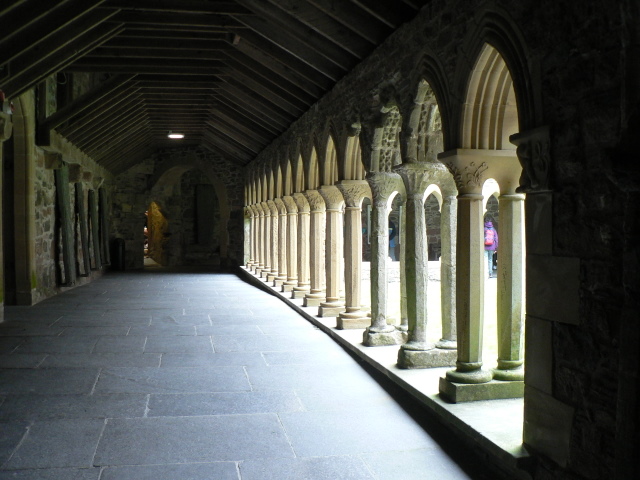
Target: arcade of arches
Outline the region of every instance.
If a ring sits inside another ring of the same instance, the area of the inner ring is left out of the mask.
[[[638,236],[640,232],[637,144],[640,51],[638,6],[625,0],[614,8],[604,2],[456,2],[456,10],[440,1],[428,2],[413,20],[401,26],[245,167],[198,147],[162,149],[116,176],[53,130],[50,150],[39,149],[35,138],[38,101],[32,90],[13,100],[16,111],[0,116],[2,151],[4,304],[29,305],[98,277],[109,265],[127,269],[143,268],[146,254],[162,265],[204,264],[231,268],[288,298],[336,331],[360,330],[362,350],[394,349],[394,368],[420,375],[439,367],[443,373],[431,381],[440,401],[451,404],[523,397],[522,441],[528,461],[512,462],[513,454],[491,445],[491,458],[524,479],[628,479],[640,476],[640,357]],[[499,235],[495,275],[485,253],[483,226],[491,218]],[[452,428],[456,435],[474,439],[475,433]],[[117,238],[123,250],[110,248]]]

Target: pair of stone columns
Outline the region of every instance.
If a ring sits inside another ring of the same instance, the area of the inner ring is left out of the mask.
[[[373,194],[371,286],[372,284],[372,313],[371,326],[365,330],[363,343],[369,346],[402,344],[398,356],[398,365],[402,368],[424,368],[451,365],[455,359],[455,332],[451,327],[451,317],[443,317],[443,337],[437,345],[427,343],[427,297],[428,265],[427,240],[424,207],[424,195],[428,186],[435,179],[430,175],[429,164],[404,164],[395,168],[395,173],[379,172],[369,174],[368,178]],[[406,212],[404,225],[401,229],[403,233],[403,251],[401,255],[401,267],[404,271],[401,277],[403,310],[407,319],[407,329],[395,327],[387,324],[386,312],[387,306],[387,282],[386,261],[388,245],[388,216],[392,194],[401,189],[400,177],[404,183],[406,198]],[[443,295],[443,314],[450,314],[452,309],[446,306],[447,297]],[[443,258],[443,264],[447,265],[446,272],[451,268],[451,262]]]
[[[522,333],[524,314],[524,195],[516,192],[522,170],[513,151],[459,150],[442,153],[439,158],[449,169],[453,175],[459,192],[457,218],[457,267],[456,298],[458,354],[455,370],[448,372],[440,382],[440,393],[454,401],[464,401],[495,398],[509,398],[523,395],[523,337]],[[498,251],[497,306],[498,338],[498,366],[493,372],[482,368],[482,356],[484,309],[484,291],[485,279],[483,234],[484,230],[482,185],[487,178],[493,178],[498,182],[501,192],[499,199],[500,217],[500,239]]]

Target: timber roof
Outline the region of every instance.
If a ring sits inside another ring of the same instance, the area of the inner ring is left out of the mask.
[[[199,145],[245,166],[394,31],[413,17],[428,0],[20,0],[4,2],[0,10],[0,24],[3,28],[0,44],[0,88],[11,99],[38,85],[52,75],[64,80],[68,73],[90,72],[102,79],[88,92],[63,105],[57,112],[39,122],[39,132],[56,130],[109,170],[117,174],[161,148],[176,146],[166,137],[169,130],[186,134],[181,145]]]

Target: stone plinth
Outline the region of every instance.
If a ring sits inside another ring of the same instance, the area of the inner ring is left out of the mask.
[[[475,384],[467,384],[451,382],[445,378],[441,378],[439,385],[440,395],[447,400],[454,403],[470,402],[473,401],[498,399],[521,398],[524,394],[524,381],[518,381],[509,382],[493,380],[485,383]]]

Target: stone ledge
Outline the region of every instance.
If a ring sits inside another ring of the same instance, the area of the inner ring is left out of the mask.
[[[521,398],[497,400],[483,400],[461,404],[450,403],[438,393],[439,378],[445,375],[450,368],[412,369],[401,369],[396,366],[399,345],[368,347],[362,344],[364,330],[340,330],[335,327],[335,319],[317,317],[317,308],[303,307],[301,301],[288,298],[243,267],[238,267],[239,275],[250,283],[279,298],[286,303],[303,317],[331,337],[353,356],[367,364],[406,392],[417,402],[449,428],[451,434],[466,444],[471,445],[485,453],[489,461],[508,473],[513,480],[531,480],[531,476],[528,472],[533,470],[534,459],[530,456],[523,444],[523,402]]]
[[[524,381],[499,381],[493,380],[487,383],[473,384],[469,384],[455,383],[441,377],[439,383],[440,394],[447,399],[455,403],[470,402],[482,400],[488,400],[518,398],[524,397]]]

